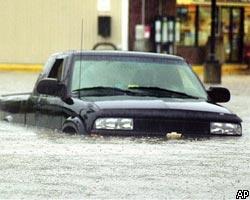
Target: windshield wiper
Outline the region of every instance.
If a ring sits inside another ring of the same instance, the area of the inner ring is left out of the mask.
[[[127,88],[131,90],[136,90],[149,92],[153,94],[153,95],[162,96],[164,95],[162,95],[162,93],[166,94],[164,96],[170,97],[174,97],[179,96],[187,98],[196,99],[198,99],[202,97],[198,97],[187,94],[183,92],[176,91],[163,88],[157,87],[148,87],[138,86],[134,87],[135,86]]]
[[[78,89],[72,91],[75,92],[79,92],[82,94],[79,96],[107,96],[111,95],[111,96],[124,94],[128,95],[132,95],[133,96],[137,95],[142,96],[136,92],[128,90],[115,87],[107,87],[101,86],[97,86],[95,87],[82,88]]]

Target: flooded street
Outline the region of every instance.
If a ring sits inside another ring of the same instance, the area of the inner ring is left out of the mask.
[[[234,199],[238,190],[250,190],[250,80],[250,76],[235,76],[223,76],[223,86],[229,88],[232,94],[232,100],[225,105],[240,116],[243,120],[243,137],[214,137],[209,139],[187,140],[171,140],[151,138],[139,138],[93,137],[72,136],[52,131],[0,122],[0,199],[10,198],[25,199],[43,199],[47,198],[60,199],[191,199]],[[8,73],[0,72],[0,94],[31,91],[38,74]]]

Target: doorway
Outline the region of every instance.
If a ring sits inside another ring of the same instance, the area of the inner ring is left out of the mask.
[[[242,62],[243,56],[244,26],[244,8],[232,7],[222,7],[221,10],[221,32],[223,39],[224,45],[224,49],[225,61],[228,62],[234,63],[235,62]]]

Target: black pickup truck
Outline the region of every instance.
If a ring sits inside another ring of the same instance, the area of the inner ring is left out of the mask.
[[[238,136],[242,135],[241,121],[239,117],[217,103],[230,101],[230,93],[227,89],[220,87],[212,87],[206,90],[198,78],[183,58],[175,56],[149,53],[109,51],[72,51],[52,55],[48,60],[34,87],[33,93],[5,95],[0,97],[0,120],[60,130],[67,133],[78,134],[92,134],[126,136],[158,136],[162,137],[176,135],[180,137],[191,136],[232,135]]]

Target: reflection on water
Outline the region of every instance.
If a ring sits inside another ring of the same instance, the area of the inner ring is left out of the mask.
[[[169,140],[165,138],[101,137],[85,137],[77,135],[69,135],[54,131],[32,127],[28,127],[0,122],[0,198],[23,198],[30,199],[49,198],[104,199],[108,198],[143,199],[233,199],[239,189],[249,189],[250,175],[249,167],[250,159],[250,121],[249,112],[246,108],[250,107],[250,103],[245,100],[249,98],[250,93],[247,87],[250,82],[249,78],[242,80],[242,87],[238,86],[239,77],[232,77],[223,81],[230,88],[233,94],[231,102],[225,105],[240,115],[243,120],[243,137],[221,137],[184,139],[178,140]],[[1,85],[7,91],[8,87]],[[22,77],[18,76],[20,82]],[[14,91],[14,87],[9,90]]]

